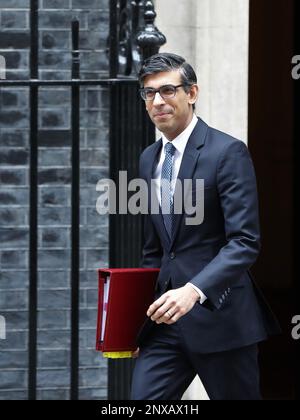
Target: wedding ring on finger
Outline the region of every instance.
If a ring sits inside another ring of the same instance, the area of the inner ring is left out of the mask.
[[[167,313],[170,319],[171,319],[173,315],[170,313],[170,311],[165,312]]]

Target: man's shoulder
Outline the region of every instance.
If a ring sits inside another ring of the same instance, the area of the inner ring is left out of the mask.
[[[160,139],[151,144],[143,150],[140,156],[142,158],[146,157],[149,153],[153,153],[162,141],[162,139]]]
[[[217,141],[221,145],[227,145],[232,144],[238,142],[245,144],[244,143],[243,141],[237,138],[233,137],[233,136],[218,129],[208,126],[208,133],[211,137],[213,139]]]
[[[246,143],[237,138],[236,138],[229,134],[212,127],[208,126],[208,134],[207,139],[208,143],[216,152],[220,152],[221,153],[226,150],[231,148],[236,149],[247,149]]]

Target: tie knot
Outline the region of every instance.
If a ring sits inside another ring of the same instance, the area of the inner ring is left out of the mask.
[[[165,149],[166,153],[171,155],[172,157],[175,154],[176,150],[175,146],[170,142],[169,142],[165,145]]]

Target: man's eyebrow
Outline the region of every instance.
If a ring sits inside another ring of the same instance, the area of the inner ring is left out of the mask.
[[[165,84],[164,84],[158,87],[159,88],[149,87],[144,87],[144,89],[152,89],[154,90],[159,89],[166,86],[176,86],[172,83],[167,83]]]

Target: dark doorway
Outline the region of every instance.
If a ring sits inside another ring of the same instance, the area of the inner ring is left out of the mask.
[[[295,29],[294,21],[296,0],[279,0],[275,2],[271,0],[250,0],[250,40],[249,121],[249,146],[256,168],[260,201],[260,206],[262,241],[262,251],[258,261],[253,270],[256,277],[278,318],[283,330],[283,335],[272,339],[261,347],[261,362],[263,395],[267,399],[295,399],[296,362],[295,345],[291,337],[291,319],[296,314],[295,301],[296,276],[295,269],[295,240],[294,173],[295,169],[294,154],[294,141],[296,134],[296,128],[294,92],[294,82],[291,75],[291,63],[295,48]]]

